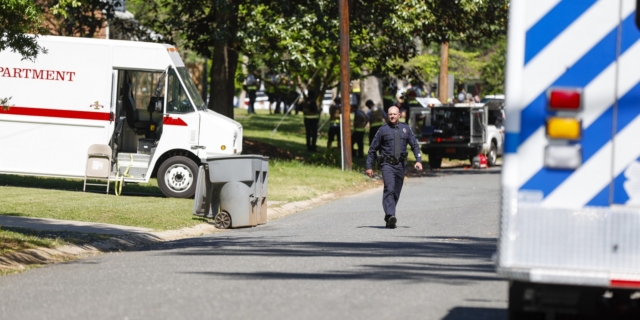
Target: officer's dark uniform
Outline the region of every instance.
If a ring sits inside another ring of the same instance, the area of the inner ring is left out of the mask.
[[[248,113],[255,113],[255,111],[254,107],[257,95],[257,89],[258,91],[260,85],[259,82],[254,75],[250,75],[247,79],[247,81],[246,90],[249,98]]]
[[[276,104],[274,113],[278,114],[281,113],[281,103],[283,106],[282,111],[283,109],[285,114],[288,109],[288,102],[289,86],[286,81],[285,79],[282,79],[280,84],[276,87]]]
[[[366,169],[372,169],[372,165],[378,151],[380,151],[380,167],[384,181],[383,202],[383,207],[385,214],[385,222],[391,217],[395,217],[396,211],[396,207],[402,189],[405,171],[407,154],[406,147],[408,143],[410,145],[418,162],[422,161],[418,143],[413,133],[407,124],[398,122],[398,125],[387,124],[381,127],[374,138],[368,153],[366,164]]]
[[[318,134],[318,126],[320,113],[317,104],[315,100],[315,94],[310,92],[307,99],[303,104],[304,121],[306,132],[306,145],[308,151],[317,151],[316,143]]]
[[[416,99],[416,95],[415,91],[411,91],[407,93],[405,100],[402,106],[406,113],[405,122],[405,123],[409,123],[411,108],[416,107],[421,107],[421,105]]]
[[[328,138],[327,149],[329,149],[334,139],[337,137],[338,150],[341,146],[340,123],[341,106],[338,101],[329,108],[329,115],[330,117],[329,121]]]

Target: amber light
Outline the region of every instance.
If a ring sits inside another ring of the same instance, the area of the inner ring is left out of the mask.
[[[547,136],[551,139],[579,140],[582,134],[580,121],[576,119],[570,118],[550,117],[552,118],[547,119]]]
[[[580,89],[553,89],[553,88],[549,90],[548,99],[549,97],[549,110],[580,111],[582,105],[582,93]]]

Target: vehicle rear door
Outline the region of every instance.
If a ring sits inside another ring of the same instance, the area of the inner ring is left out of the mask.
[[[487,114],[485,111],[484,107],[471,107],[470,110],[470,143],[484,143],[485,139],[486,132]]]
[[[431,109],[429,108],[413,107],[415,108],[411,108],[410,113],[409,125],[415,136],[419,144],[424,144],[433,133],[433,128],[431,125]]]

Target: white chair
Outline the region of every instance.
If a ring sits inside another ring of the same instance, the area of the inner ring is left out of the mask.
[[[102,186],[106,186],[106,192],[108,195],[109,189],[112,154],[112,150],[110,146],[101,144],[94,144],[89,147],[87,154],[87,158],[84,182],[83,191],[86,191],[86,185]],[[107,180],[106,184],[88,183],[86,178],[103,180]]]

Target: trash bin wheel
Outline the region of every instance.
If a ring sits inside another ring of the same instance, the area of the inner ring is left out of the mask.
[[[197,183],[198,168],[195,162],[187,157],[180,156],[176,156],[168,159],[161,164],[158,170],[157,179],[159,188],[165,196],[177,198],[189,198],[194,196]]]
[[[219,229],[226,229],[230,228],[232,223],[231,218],[231,216],[226,212],[222,211],[218,213],[217,213],[214,219],[214,226]]]

